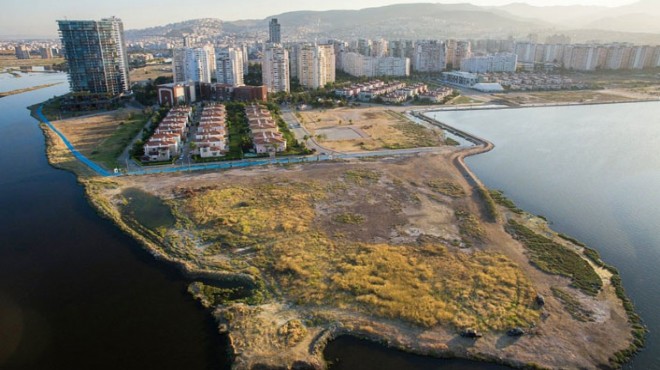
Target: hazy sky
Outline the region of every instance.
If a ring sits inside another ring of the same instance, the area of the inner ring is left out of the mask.
[[[98,19],[115,15],[122,19],[126,29],[142,28],[176,22],[189,19],[209,17],[227,20],[263,18],[288,11],[302,10],[356,9],[399,3],[409,3],[430,2],[422,0],[335,0],[331,1],[303,0],[119,0],[8,0],[4,0],[0,14],[0,36],[21,35],[55,36],[57,29],[55,20],[64,18],[73,19]],[[633,3],[636,0],[453,0],[440,0],[435,2],[450,3],[467,2],[479,5],[501,5],[513,2],[524,2],[534,5],[569,5],[573,4],[615,6]]]

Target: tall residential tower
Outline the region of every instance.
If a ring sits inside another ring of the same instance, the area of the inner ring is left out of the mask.
[[[58,20],[59,32],[68,66],[68,76],[72,92],[88,92],[98,94],[104,93],[114,95],[130,91],[130,84],[128,72],[128,60],[124,41],[123,26],[121,19],[113,17],[98,21],[84,20]]]
[[[285,91],[283,92],[290,92],[289,63],[289,56],[287,50],[279,44],[269,44],[264,51],[262,62],[262,75],[263,83],[268,89],[269,93]]]
[[[243,52],[241,49],[230,47],[216,49],[216,79],[218,83],[226,84],[234,86],[240,86],[244,85],[244,69]]]
[[[281,43],[281,26],[276,18],[274,18],[270,20],[269,27],[269,42],[272,43]]]

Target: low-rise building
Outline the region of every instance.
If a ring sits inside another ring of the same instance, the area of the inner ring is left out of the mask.
[[[220,157],[225,155],[228,150],[226,120],[226,111],[224,105],[218,104],[211,104],[204,107],[202,113],[199,124],[195,133],[193,141],[193,154],[196,154],[203,158]]]
[[[430,101],[432,102],[439,103],[443,102],[445,98],[453,93],[453,89],[445,87],[442,87],[437,89],[428,91],[420,94],[419,97],[420,100]]]
[[[251,132],[254,149],[257,154],[284,152],[287,147],[287,142],[284,138],[270,112],[265,108],[257,104],[252,104],[246,108],[246,115]]]
[[[180,152],[182,143],[185,139],[188,129],[192,113],[192,108],[188,106],[178,106],[171,109],[166,116],[155,129],[154,133],[147,141],[144,145],[144,152],[143,161],[149,161],[153,162],[164,161],[169,161]]]

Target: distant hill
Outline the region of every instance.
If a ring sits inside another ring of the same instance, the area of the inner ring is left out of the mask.
[[[616,8],[597,6],[557,6],[541,7],[518,3],[495,7],[482,7],[469,4],[434,4],[428,3],[402,4],[356,10],[307,11],[288,12],[263,19],[244,20],[227,22],[212,18],[192,20],[139,30],[127,30],[126,35],[129,40],[147,36],[181,36],[187,33],[209,36],[220,36],[232,34],[257,35],[266,38],[268,18],[279,18],[284,38],[291,41],[330,38],[350,39],[361,38],[421,39],[428,38],[506,38],[510,36],[519,37],[532,33],[543,35],[562,33],[570,34],[578,42],[598,39],[604,41],[625,41],[660,44],[660,0],[643,0],[633,4]]]
[[[643,0],[635,3],[614,8],[599,6],[548,6],[544,7],[534,6],[522,3],[515,3],[494,8],[522,18],[542,19],[559,27],[573,29],[597,29],[609,31],[640,33],[660,33],[660,0]]]
[[[137,30],[129,30],[125,31],[125,36],[128,38],[138,38],[148,36],[173,36],[171,37],[181,36],[194,33],[198,34],[219,35],[223,34],[223,20],[212,18],[204,18],[202,19],[196,19],[154,27]]]

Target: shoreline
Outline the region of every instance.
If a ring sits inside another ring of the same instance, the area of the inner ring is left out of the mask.
[[[171,256],[158,247],[158,237],[150,235],[149,230],[135,230],[136,225],[131,226],[106,200],[95,195],[95,187],[112,182],[112,178],[97,180],[86,178],[85,171],[80,172],[81,163],[76,162],[73,167],[59,167],[53,160],[55,143],[52,131],[41,125],[47,139],[46,148],[49,163],[56,168],[62,168],[76,174],[79,183],[84,186],[86,196],[99,214],[111,220],[124,232],[130,235],[135,239],[156,258],[176,264],[184,273],[192,279],[201,277],[221,280],[232,279],[242,280],[250,277],[239,275],[235,273],[221,273],[217,271],[203,270],[188,261]],[[408,352],[442,358],[460,358],[497,363],[515,367],[526,367],[530,365],[521,362],[511,361],[486,354],[473,353],[469,352],[457,353],[449,348],[432,350],[421,347],[416,348],[409,343],[389,339],[385,336],[344,327],[333,327],[320,331],[310,343],[312,349],[310,352],[317,361],[312,361],[323,368],[323,363],[322,350],[330,340],[342,335],[350,335],[366,339]],[[455,151],[451,162],[472,186],[485,189],[482,183],[463,161],[465,157],[480,154],[493,149],[494,145],[488,141],[465,133],[477,142],[481,142],[483,146],[470,147]],[[364,153],[367,158],[369,153]]]

